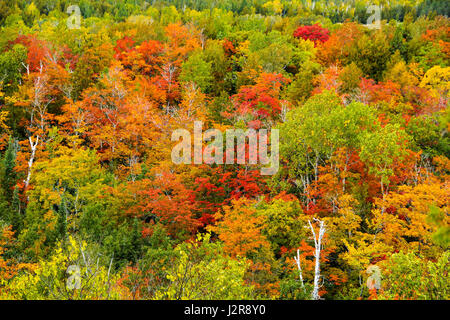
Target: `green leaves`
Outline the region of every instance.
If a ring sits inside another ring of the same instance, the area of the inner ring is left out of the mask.
[[[193,82],[201,88],[202,92],[206,93],[210,89],[213,78],[212,74],[211,63],[205,61],[202,57],[201,53],[194,53],[183,63],[182,67],[182,71],[180,75],[180,80],[187,82]]]
[[[404,130],[401,129],[399,124],[387,124],[386,126],[382,127],[375,131],[363,134],[360,139],[361,143],[361,149],[359,155],[362,160],[369,163],[369,171],[381,178],[382,184],[389,185],[389,176],[393,175],[393,170],[392,166],[395,160],[401,160],[406,154],[406,148],[409,141],[409,137]]]
[[[56,154],[55,158],[36,163],[35,173],[33,177],[33,189],[28,192],[29,200],[25,217],[26,226],[19,238],[24,249],[31,254],[39,255],[50,249],[58,238],[65,235],[66,231],[70,233],[78,230],[80,217],[82,216],[87,205],[98,201],[102,191],[106,186],[106,175],[99,165],[97,156],[93,151],[81,149],[70,149],[63,146]]]
[[[375,109],[371,107],[358,102],[353,102],[346,106],[342,105],[338,95],[326,91],[321,94],[313,96],[303,105],[288,112],[285,123],[280,126],[280,138],[281,142],[280,153],[287,164],[289,175],[294,176],[310,174],[317,170],[318,165],[328,161],[335,151],[339,148],[345,147],[348,151],[361,149],[366,136],[378,136],[375,132],[379,127]],[[375,140],[372,144],[375,149],[376,143]],[[369,147],[365,146],[365,151]]]
[[[21,64],[26,62],[27,56],[27,50],[22,44],[17,44],[12,47],[12,49],[1,54],[0,55],[0,80],[2,80],[5,93],[8,94],[12,93],[16,88],[22,78],[22,71],[24,70],[24,66]]]
[[[450,270],[450,265],[449,260],[450,256],[450,252],[445,252],[434,262],[425,260],[420,258],[413,253],[398,253],[393,255],[386,263],[386,268],[383,273],[383,277],[382,286],[384,290],[381,296],[382,299],[403,299],[448,300],[450,296],[450,285],[446,276]]]
[[[432,238],[435,243],[439,245],[444,249],[448,249],[450,245],[450,227],[446,218],[446,213],[438,207],[433,204],[430,208],[429,215],[427,220],[438,227],[437,231],[432,235]]]
[[[190,299],[194,300],[199,299],[220,299],[224,300],[233,299],[247,299],[251,297],[251,287],[244,284],[244,274],[247,267],[247,261],[232,259],[223,254],[222,247],[219,243],[210,243],[210,233],[203,236],[198,236],[197,243],[186,243],[179,246],[174,250],[178,253],[178,258],[172,267],[167,271],[167,278],[170,282],[168,286],[156,292],[155,299],[175,299],[180,300]]]

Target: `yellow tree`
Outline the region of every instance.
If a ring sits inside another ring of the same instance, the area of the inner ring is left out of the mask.
[[[437,208],[444,213],[444,219],[443,224],[448,226],[450,224],[449,211],[450,195],[448,183],[440,183],[430,181],[416,186],[400,186],[397,192],[392,192],[383,199],[376,199],[375,203],[377,207],[372,211],[373,215],[372,226],[379,231],[376,235],[376,241],[384,244],[390,246],[392,251],[411,251],[420,252],[429,257],[435,256],[441,249],[433,244],[432,237],[438,227],[430,221],[429,217],[432,206]],[[380,206],[386,208],[386,211],[380,210]]]
[[[98,264],[99,257],[90,250],[85,242],[78,242],[74,238],[70,237],[68,241],[68,246],[62,243],[48,260],[40,260],[32,272],[28,272],[17,277],[9,284],[9,291],[5,298],[10,299],[19,299],[45,300],[49,299],[92,300],[119,299],[127,299],[131,296],[127,288],[119,284],[120,275],[113,273],[111,267],[112,259],[108,267]]]

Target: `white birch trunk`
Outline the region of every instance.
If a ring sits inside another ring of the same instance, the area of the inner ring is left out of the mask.
[[[314,286],[312,294],[312,299],[315,300],[319,300],[320,298],[319,294],[318,292],[321,285],[319,284],[320,278],[320,259],[322,240],[325,233],[326,228],[325,227],[324,221],[318,219],[314,219],[315,222],[316,220],[319,224],[319,233],[316,237],[316,233],[310,221],[308,221],[311,230],[314,238],[315,248],[315,254],[314,252],[315,260],[315,267]]]
[[[297,249],[297,256],[295,257],[294,258],[297,264],[297,267],[299,271],[299,276],[301,283],[302,288],[305,292],[304,282],[303,279],[301,266],[300,255],[299,249]]]
[[[26,180],[24,181],[25,183],[25,188],[26,190],[29,185],[29,183],[31,178],[31,174],[32,168],[34,161],[37,147],[39,140],[39,136],[37,136],[35,141],[33,143],[33,141],[30,135],[29,140],[31,151],[31,153],[30,158],[28,162],[28,171]]]

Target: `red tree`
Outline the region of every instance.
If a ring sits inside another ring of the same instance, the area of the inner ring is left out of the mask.
[[[317,42],[324,42],[328,40],[329,38],[329,30],[325,28],[323,28],[318,24],[314,24],[316,25],[308,26],[303,26],[299,27],[294,31],[293,35],[297,38],[301,38],[305,40],[310,40],[317,44]]]
[[[41,65],[49,54],[49,50],[44,42],[38,39],[33,35],[20,35],[14,40],[9,45],[20,44],[26,47],[28,51],[27,54],[27,63],[29,67],[29,71],[32,72],[38,71]]]

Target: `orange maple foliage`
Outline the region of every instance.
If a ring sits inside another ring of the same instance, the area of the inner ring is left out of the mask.
[[[253,206],[256,202],[243,197],[232,201],[230,206],[223,206],[223,212],[216,212],[215,218],[217,222],[216,225],[208,227],[208,229],[218,234],[220,240],[224,242],[224,250],[232,256],[244,256],[256,251],[262,247],[270,247],[270,244],[261,232],[263,228],[265,217],[257,214],[256,210]]]

